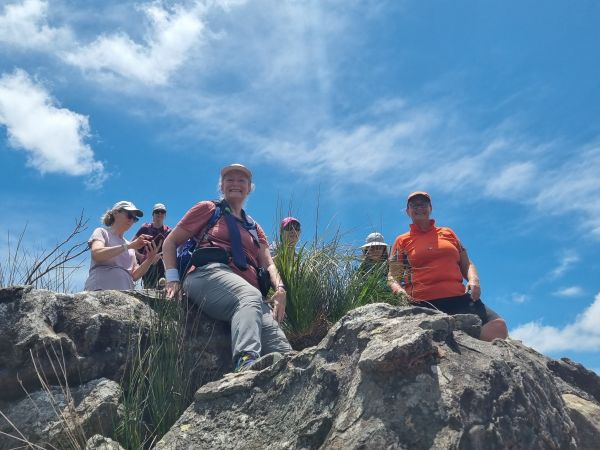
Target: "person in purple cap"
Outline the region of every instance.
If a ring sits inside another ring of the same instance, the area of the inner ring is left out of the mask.
[[[171,231],[171,228],[163,223],[166,217],[167,209],[163,203],[158,203],[153,206],[152,215],[152,222],[144,223],[138,230],[135,235],[136,238],[142,235],[150,235],[160,252],[163,242]],[[161,259],[155,263],[151,265],[149,269],[142,278],[144,289],[153,289],[158,288],[159,280],[165,276],[164,265]],[[147,250],[144,247],[135,253],[140,264],[145,262]]]
[[[271,254],[275,259],[280,248],[281,244],[291,251],[295,251],[296,246],[299,240],[301,232],[301,225],[299,220],[294,217],[287,217],[282,220],[280,226],[280,243],[273,242],[270,247]]]
[[[89,291],[113,289],[118,290],[132,290],[135,286],[135,282],[144,275],[151,265],[159,261],[160,254],[150,235],[142,234],[130,242],[124,238],[124,234],[144,214],[132,202],[126,201],[118,202],[102,216],[102,222],[105,226],[94,230],[88,242],[91,250],[91,262],[88,276],[84,289]],[[146,259],[142,264],[138,264],[135,255],[135,250],[147,248]]]

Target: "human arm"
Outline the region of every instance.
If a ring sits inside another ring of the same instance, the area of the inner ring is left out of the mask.
[[[152,237],[148,235],[141,235],[129,243],[115,246],[107,247],[104,241],[97,239],[93,240],[90,245],[92,259],[98,263],[104,262],[121,254],[122,253],[131,249],[137,250],[149,244]]]
[[[387,278],[387,283],[391,290],[394,295],[403,295],[408,296],[407,292],[406,291],[395,278],[392,274],[392,271],[390,267]]]
[[[144,262],[141,264],[136,266],[132,273],[132,277],[135,282],[142,277],[146,273],[150,267],[161,259],[162,255],[159,251],[159,247],[152,241],[150,241],[146,248],[147,249]]]
[[[273,306],[273,317],[277,322],[281,323],[285,315],[286,302],[287,300],[285,287],[271,256],[268,245],[262,242],[259,249],[258,258],[260,268],[261,267],[265,267],[270,276],[271,284],[275,292],[271,299]]]
[[[193,235],[193,233],[177,225],[169,234],[163,242],[162,247],[163,262],[164,262],[167,279],[167,283],[166,288],[167,298],[174,298],[179,290],[180,286],[179,276],[182,275],[177,273],[177,248]]]
[[[403,278],[405,270],[404,263],[399,261],[398,238],[392,246],[391,255],[388,261],[388,267],[389,265],[387,280],[388,285],[394,295],[410,297],[406,291],[401,285],[398,280]]]
[[[466,250],[463,246],[459,251],[460,258],[459,263],[460,269],[463,276],[467,281],[466,292],[470,292],[471,297],[473,301],[479,300],[481,295],[481,291],[477,269],[470,259]]]

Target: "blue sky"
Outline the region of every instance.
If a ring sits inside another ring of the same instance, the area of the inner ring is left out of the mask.
[[[512,335],[553,357],[567,356],[600,373],[600,292],[598,250],[600,239],[600,69],[598,54],[600,6],[597,2],[472,1],[224,0],[151,2],[0,0],[0,206],[4,213],[0,237],[28,227],[28,245],[37,248],[49,247],[67,234],[82,209],[95,227],[101,214],[116,201],[127,198],[148,213],[153,202],[164,202],[169,210],[166,222],[172,225],[198,200],[215,198],[219,167],[239,161],[253,169],[256,188],[247,206],[249,211],[272,236],[280,204],[286,212],[289,204],[304,224],[304,239],[340,228],[347,244],[359,246],[370,231],[382,231],[388,242],[408,228],[404,199],[411,190],[426,190],[432,194],[436,223],[454,228],[480,271],[484,300],[506,318]],[[82,286],[86,270],[75,276],[74,285]],[[1,238],[0,249],[6,255],[6,238]]]

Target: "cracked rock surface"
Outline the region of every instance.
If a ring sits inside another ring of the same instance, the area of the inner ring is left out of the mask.
[[[514,341],[481,342],[473,337],[479,324],[463,317],[454,318],[428,309],[374,304],[352,311],[337,323],[319,345],[286,357],[267,369],[226,375],[221,379],[202,386],[196,393],[195,401],[157,445],[156,449],[228,449],[241,448],[302,449],[564,449],[587,448],[600,431],[597,421],[599,404],[593,393],[600,385],[599,376],[567,361],[554,361]],[[571,384],[573,379],[583,379],[585,383]]]

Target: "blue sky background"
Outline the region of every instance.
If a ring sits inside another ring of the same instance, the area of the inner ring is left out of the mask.
[[[6,256],[8,232],[15,234],[28,224],[28,244],[33,248],[49,247],[67,235],[82,209],[95,227],[101,214],[117,200],[128,199],[147,212],[159,200],[168,206],[167,224],[174,225],[197,200],[215,198],[219,167],[237,161],[253,169],[256,187],[247,208],[272,236],[279,204],[291,208],[304,224],[304,240],[340,228],[347,244],[358,246],[370,231],[382,231],[389,243],[408,228],[404,199],[411,190],[426,190],[432,194],[436,223],[454,228],[480,271],[484,300],[507,319],[512,336],[553,357],[567,356],[600,373],[600,292],[598,248],[600,237],[600,66],[598,56],[600,9],[599,2],[476,1],[242,0],[157,2],[0,0],[0,204],[4,217],[0,229],[0,251]],[[82,287],[87,269],[74,277],[75,287]]]

